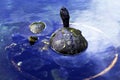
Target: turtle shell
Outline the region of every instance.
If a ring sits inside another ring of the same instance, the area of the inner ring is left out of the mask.
[[[87,48],[88,44],[85,38],[82,36],[81,31],[73,28],[68,27],[64,27],[60,29],[59,29],[53,33],[50,39],[50,44],[53,50],[57,52],[61,53],[65,55],[72,55],[77,54],[81,52],[82,52]]]
[[[45,29],[45,24],[42,22],[33,22],[33,23],[29,25],[30,30],[32,33],[37,34],[41,32]]]

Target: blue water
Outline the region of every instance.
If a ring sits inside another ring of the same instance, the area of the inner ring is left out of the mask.
[[[0,5],[0,61],[0,80],[40,80],[83,80],[86,78],[90,78],[88,77],[93,76],[102,71],[107,67],[108,67],[114,58],[116,53],[117,55],[118,53],[118,59],[115,65],[106,73],[100,76],[93,79],[91,80],[118,80],[120,79],[119,74],[120,76],[120,56],[119,58],[120,50],[120,41],[119,43],[120,35],[120,28],[119,17],[120,19],[119,12],[120,14],[119,8],[120,8],[119,4],[120,0],[115,1],[113,0],[106,1],[106,0],[101,1],[97,0],[58,0],[23,0],[25,1],[19,0],[1,0]],[[71,18],[70,19],[70,26],[78,29],[81,30],[83,35],[85,36],[88,41],[88,48],[86,51],[79,55],[73,56],[66,56],[60,55],[51,50],[50,46],[49,45],[48,50],[42,51],[41,50],[41,49],[44,45],[42,41],[43,39],[49,40],[50,35],[57,29],[62,27],[62,22],[59,15],[59,11],[62,6],[66,7],[69,10]],[[34,22],[37,21],[42,21],[46,23],[46,28],[44,31],[37,35],[38,37],[39,35],[39,40],[35,45],[31,46],[30,45],[27,39],[27,38],[32,35],[36,35],[30,32],[29,27],[30,23]],[[22,61],[22,65],[20,65],[20,70],[14,66],[13,62],[18,66]]]

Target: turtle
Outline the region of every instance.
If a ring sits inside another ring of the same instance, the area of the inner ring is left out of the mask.
[[[37,42],[38,38],[37,36],[30,36],[28,39],[28,40],[31,46],[32,45],[33,45]]]
[[[38,22],[34,22],[29,25],[29,28],[32,33],[37,34],[38,34],[44,30],[46,25],[45,24],[44,22],[40,21]],[[30,36],[28,39],[28,40],[31,46],[32,45],[33,45],[37,42],[38,38],[37,36]]]
[[[30,31],[35,34],[39,34],[41,32],[45,29],[45,23],[40,21],[41,22],[33,22],[33,23],[29,25]]]
[[[56,51],[54,52],[60,53],[64,55],[73,55],[78,54],[86,50],[88,46],[88,43],[84,36],[83,36],[81,31],[77,29],[73,28],[69,26],[69,22],[70,16],[68,11],[67,8],[63,7],[60,9],[60,16],[62,20],[63,24],[63,26],[64,27],[60,28],[53,33],[52,34],[50,37],[50,45],[53,51]]]

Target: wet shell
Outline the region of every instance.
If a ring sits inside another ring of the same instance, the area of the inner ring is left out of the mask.
[[[29,27],[31,32],[37,34],[44,30],[45,28],[45,24],[42,22],[35,22],[29,25]]]
[[[79,53],[83,51],[87,48],[88,44],[85,38],[82,36],[81,31],[73,28],[62,28],[58,30],[54,33],[52,35],[50,40],[50,44],[53,50],[57,52],[61,53],[65,55],[73,55]]]

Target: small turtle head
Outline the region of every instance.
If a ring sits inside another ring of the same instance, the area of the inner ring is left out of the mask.
[[[31,36],[28,38],[30,45],[34,45],[35,43],[38,39],[38,37],[36,36]]]
[[[60,15],[63,22],[63,26],[65,27],[69,27],[69,20],[70,18],[68,10],[64,7],[62,7],[60,11]]]

